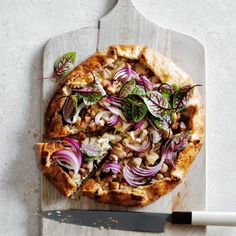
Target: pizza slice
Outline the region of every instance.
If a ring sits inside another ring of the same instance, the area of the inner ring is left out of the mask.
[[[63,139],[63,141],[44,143],[37,143],[37,160],[39,167],[43,173],[49,180],[61,193],[67,197],[72,197],[79,192],[81,186],[92,173],[103,163],[103,159],[108,155],[111,150],[113,145],[121,140],[121,137],[106,133],[102,136],[90,137],[83,134],[78,135],[77,139],[70,138],[68,137]]]

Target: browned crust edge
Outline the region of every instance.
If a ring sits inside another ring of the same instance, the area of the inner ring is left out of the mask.
[[[56,188],[59,192],[61,192],[64,196],[69,197],[75,192],[78,186],[75,184],[71,178],[60,166],[51,164],[50,163],[49,159],[52,153],[63,148],[62,144],[57,142],[53,142],[51,143],[39,143],[36,145],[36,149],[37,163],[43,174]],[[44,163],[42,166],[42,159]]]

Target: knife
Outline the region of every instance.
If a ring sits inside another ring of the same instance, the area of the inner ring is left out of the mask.
[[[166,220],[174,224],[208,225],[229,226],[236,226],[236,212],[208,212],[200,211],[184,212],[162,213],[140,212],[136,212],[108,211],[86,210],[53,210],[51,211],[42,211],[38,213],[41,217],[65,223],[75,224],[83,226],[96,227],[103,229],[125,230],[130,231],[155,232],[164,232],[164,227]]]

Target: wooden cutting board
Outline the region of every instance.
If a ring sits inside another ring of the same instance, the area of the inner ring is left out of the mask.
[[[145,18],[134,6],[132,0],[119,0],[116,6],[105,16],[98,21],[83,28],[63,34],[49,40],[45,48],[44,55],[44,77],[49,77],[52,73],[53,63],[57,57],[69,51],[75,51],[77,54],[77,65],[96,51],[113,44],[143,44],[148,45],[156,49],[161,53],[170,58],[194,78],[195,82],[205,85],[205,59],[204,49],[200,42],[189,36],[161,27]],[[78,200],[67,199],[59,194],[55,188],[42,176],[41,181],[41,206],[42,210],[60,209],[88,209],[119,210],[127,210],[161,212],[170,212],[173,210],[205,210],[206,176],[206,160],[205,145],[191,167],[184,181],[176,189],[152,204],[142,208],[127,208],[100,204],[90,199],[83,197]],[[152,235],[148,233],[143,233],[105,230],[66,224],[43,219],[42,222],[42,236],[62,235],[101,236],[105,235],[110,236],[120,236],[127,235],[131,236]],[[165,228],[166,235],[189,235],[194,236],[205,235],[205,227],[179,226],[174,226],[167,224]],[[43,115],[51,97],[54,92],[57,85],[54,80],[43,80],[43,94],[42,103]],[[205,97],[205,86],[200,90]]]

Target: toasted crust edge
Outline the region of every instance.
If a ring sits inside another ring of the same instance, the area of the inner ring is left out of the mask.
[[[36,151],[37,163],[43,174],[56,188],[59,192],[61,192],[64,196],[68,197],[72,196],[75,191],[76,191],[78,186],[74,183],[70,176],[59,166],[57,165],[49,164],[49,158],[53,152],[54,152],[63,148],[63,146],[59,143],[54,142],[50,143],[40,143],[36,144]],[[43,166],[41,163],[43,158],[45,163]]]

